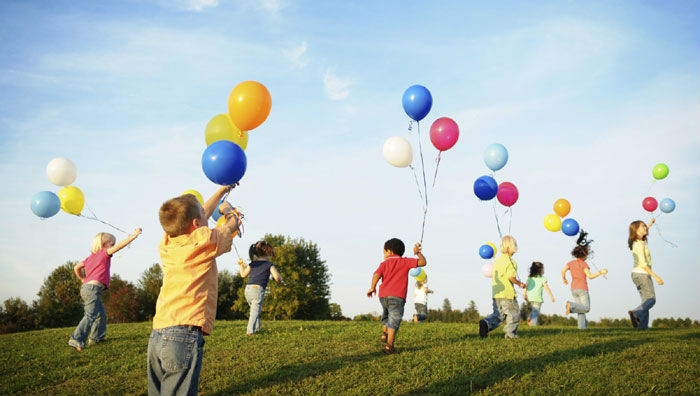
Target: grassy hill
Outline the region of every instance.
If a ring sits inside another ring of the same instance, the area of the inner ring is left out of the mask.
[[[629,329],[592,329],[582,332],[574,328],[541,327],[532,329],[522,325],[519,340],[505,340],[499,328],[484,340],[478,338],[476,325],[432,323],[403,323],[396,345],[400,354],[388,356],[382,355],[378,322],[337,322],[263,321],[263,331],[254,337],[246,337],[244,321],[217,321],[213,336],[207,337],[199,394],[292,395],[387,395],[420,394],[460,395],[465,394],[494,395],[667,395],[700,394],[700,331],[696,329],[653,329],[642,333]],[[0,336],[0,394],[92,395],[97,394],[146,394],[146,352],[151,323],[109,324],[107,341],[78,352],[66,345],[73,328],[53,329]]]

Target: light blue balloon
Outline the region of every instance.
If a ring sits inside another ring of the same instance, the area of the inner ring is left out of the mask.
[[[33,195],[31,199],[30,207],[33,213],[38,216],[44,218],[48,218],[53,216],[61,210],[61,203],[59,197],[51,191],[42,191]]]
[[[484,153],[484,161],[489,169],[496,171],[502,169],[506,164],[508,160],[508,152],[506,148],[502,145],[497,143],[493,143],[487,147]]]
[[[660,202],[659,206],[661,211],[665,213],[670,213],[674,211],[676,206],[674,201],[673,200],[669,198],[665,198]]]
[[[422,268],[417,267],[415,268],[414,268],[409,271],[409,275],[412,277],[416,277],[417,276],[421,273],[422,269]]]

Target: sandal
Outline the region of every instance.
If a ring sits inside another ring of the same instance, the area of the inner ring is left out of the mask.
[[[395,349],[392,345],[386,344],[383,350],[384,353],[388,355],[397,353]]]
[[[381,338],[381,342],[384,343],[386,343],[387,342],[388,334],[389,333],[383,332],[382,333]]]

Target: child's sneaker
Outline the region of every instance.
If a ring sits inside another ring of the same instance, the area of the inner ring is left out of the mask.
[[[80,352],[84,349],[83,348],[78,342],[71,338],[68,342],[68,345],[74,348],[79,352]]]
[[[638,320],[635,315],[633,311],[628,311],[628,313],[630,317],[632,325],[635,329],[638,327]]]
[[[479,321],[479,336],[482,338],[486,338],[488,335],[488,325],[485,320],[483,320],[483,319]]]

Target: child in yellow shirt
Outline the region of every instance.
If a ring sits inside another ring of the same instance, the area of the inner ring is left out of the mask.
[[[228,221],[222,226],[211,229],[207,227],[208,220],[222,198],[234,186],[223,186],[202,206],[193,195],[188,194],[166,201],[159,210],[159,219],[165,233],[158,247],[162,260],[163,282],[157,302],[147,354],[148,378],[148,395],[197,395],[204,342],[203,336],[211,333],[216,313],[217,297],[217,267],[215,258],[231,250],[233,233],[240,226],[229,205],[223,203],[219,208]]]

